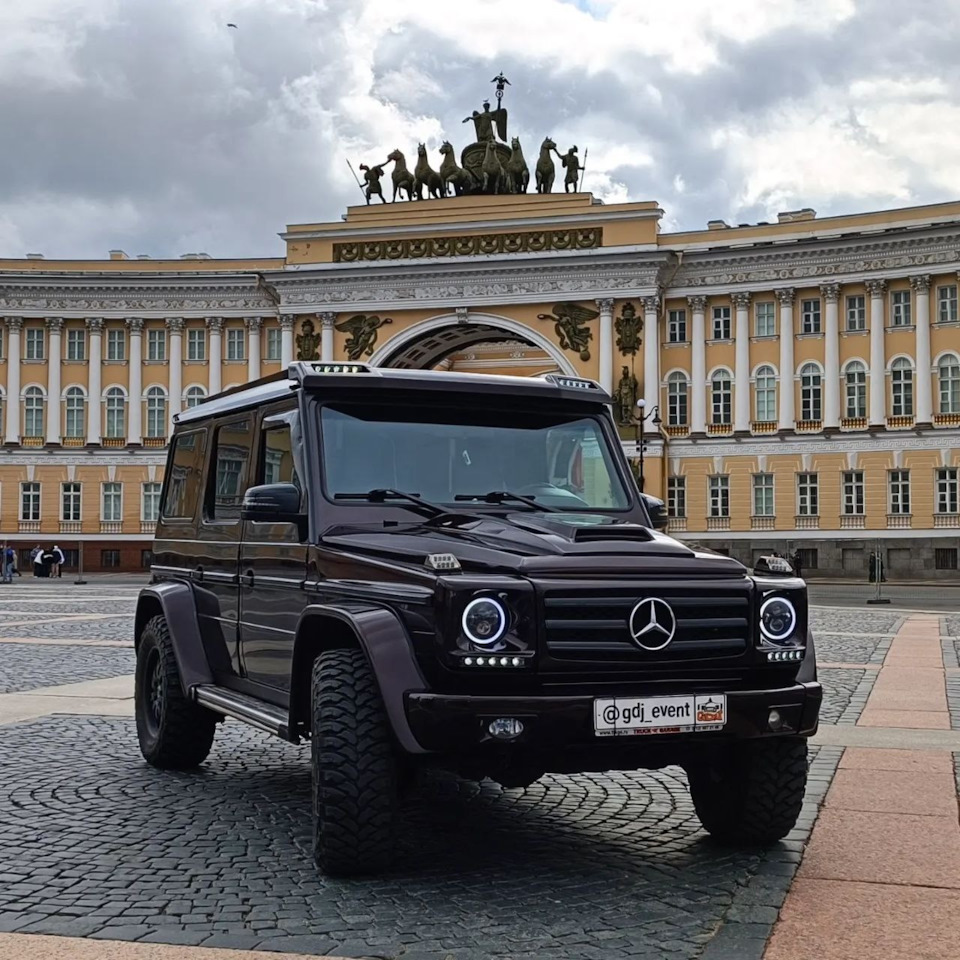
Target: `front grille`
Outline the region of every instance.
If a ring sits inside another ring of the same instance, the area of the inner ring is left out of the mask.
[[[735,584],[710,585],[693,581],[688,584],[663,584],[572,589],[545,585],[543,595],[545,641],[548,658],[560,661],[587,661],[597,664],[661,665],[720,660],[726,665],[745,655],[750,645],[751,629],[751,607],[749,585],[739,581]],[[632,638],[629,627],[631,613],[638,602],[649,597],[657,597],[667,602],[673,610],[677,624],[673,640],[661,650],[652,651],[641,648]]]

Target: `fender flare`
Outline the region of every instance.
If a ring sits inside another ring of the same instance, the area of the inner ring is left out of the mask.
[[[215,683],[202,641],[192,589],[188,584],[177,582],[163,582],[143,587],[138,597],[135,624],[135,647],[139,649],[140,635],[145,624],[159,612],[167,622],[184,694],[192,699],[192,691],[197,686]]]
[[[292,667],[294,674],[306,668],[302,652],[308,647],[306,621],[315,616],[336,619],[350,630],[367,659],[382,697],[393,734],[404,752],[411,754],[423,754],[427,752],[418,742],[410,729],[405,710],[405,696],[407,692],[427,690],[428,686],[418,665],[405,627],[395,613],[386,608],[365,605],[333,606],[325,604],[312,604],[303,609],[297,624],[295,648]],[[292,730],[306,705],[298,701],[299,684],[291,681],[290,723]],[[326,649],[321,641],[319,649]]]
[[[797,676],[798,682],[815,682],[818,678],[816,656],[814,639],[812,631],[808,629],[806,647],[803,660],[800,665]]]

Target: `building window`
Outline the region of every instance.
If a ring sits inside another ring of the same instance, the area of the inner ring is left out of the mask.
[[[843,514],[850,516],[859,516],[864,514],[865,507],[864,478],[863,471],[848,471],[843,473],[842,485],[843,489]]]
[[[731,424],[732,396],[732,381],[731,376],[727,371],[722,370],[715,372],[711,380],[712,408],[712,424]]]
[[[278,328],[268,328],[266,332],[266,342],[265,359],[268,361],[281,361],[281,356],[282,343],[281,330]]]
[[[166,361],[166,331],[162,329],[151,329],[147,331],[147,361]]]
[[[198,385],[194,385],[187,389],[185,396],[185,404],[187,409],[195,407],[206,398],[207,394],[203,387]]]
[[[206,331],[203,329],[188,329],[187,334],[187,359],[191,361],[204,361],[206,358]]]
[[[121,361],[125,360],[125,330],[121,329],[107,329],[107,361]]]
[[[29,360],[43,360],[45,356],[45,345],[44,330],[41,328],[28,328],[25,332],[25,348],[24,359]]]
[[[938,287],[938,322],[956,322],[958,319],[958,297],[956,284]]]
[[[668,342],[673,343],[682,343],[687,341],[687,334],[686,313],[685,309],[675,309],[668,312]]]
[[[960,413],[960,360],[956,355],[948,354],[940,359],[938,366],[939,392],[939,409],[941,413]]]
[[[776,331],[775,314],[775,305],[773,301],[762,301],[755,304],[755,335],[758,337],[768,337],[775,336]]]
[[[667,485],[667,512],[669,517],[674,518],[686,518],[686,492],[685,477],[669,477]]]
[[[101,568],[118,568],[120,565],[120,551],[115,549],[101,550]]]
[[[731,307],[715,307],[713,310],[713,339],[718,340],[722,340],[731,339]]]
[[[68,389],[65,396],[65,437],[72,438],[81,438],[85,436],[85,416],[86,398],[82,388],[75,386]]]
[[[847,366],[844,374],[846,393],[846,418],[862,418],[867,416],[867,400],[866,367],[861,361],[851,361]]]
[[[866,330],[866,308],[864,295],[846,296],[846,317],[847,323],[845,328],[849,331],[861,331]]]
[[[166,436],[167,428],[167,399],[165,391],[162,387],[154,386],[149,389],[146,394],[146,409],[147,415],[146,434],[147,438],[162,438]]]
[[[799,516],[819,516],[819,492],[818,473],[798,473],[797,478],[797,503]]]
[[[755,420],[762,422],[776,421],[777,417],[776,372],[772,366],[763,366],[757,370],[755,381]]]
[[[20,519],[24,521],[39,521],[41,517],[40,511],[41,487],[40,483],[34,482],[21,483],[21,492]]]
[[[753,516],[774,516],[774,475],[769,473],[763,473],[753,475]]]
[[[62,483],[61,488],[62,495],[61,500],[61,520],[69,522],[79,522],[81,519],[81,483]]]
[[[674,372],[667,378],[668,410],[668,425],[675,426],[685,426],[688,422],[688,382],[685,374],[681,372]]]
[[[712,475],[709,479],[709,501],[710,517],[729,517],[729,475]]]
[[[819,298],[802,300],[801,303],[801,331],[805,334],[817,334],[821,333],[821,303]]]
[[[891,470],[889,474],[890,514],[897,514],[906,515],[910,514],[910,482],[908,470]]]
[[[911,294],[910,290],[899,290],[891,292],[890,296],[891,308],[891,326],[908,326],[912,323],[911,302]]]
[[[154,555],[152,550],[146,549],[141,549],[141,568],[149,570],[154,562]]]
[[[45,397],[41,387],[33,386],[26,389],[24,393],[24,437],[44,437],[44,419]]]
[[[102,484],[102,520],[116,522],[122,521],[122,484],[115,482],[110,482]]]
[[[892,414],[896,416],[913,416],[913,371],[910,361],[905,358],[899,358],[892,363],[891,370]]]
[[[799,548],[796,552],[798,557],[801,570],[814,570],[818,568],[818,550],[815,548]]]
[[[83,361],[86,359],[85,350],[85,331],[81,329],[69,329],[67,332],[67,355],[66,359],[69,361]]]
[[[806,421],[820,421],[822,417],[822,376],[819,368],[816,364],[808,363],[800,371],[801,387],[801,420]]]
[[[245,359],[245,332],[243,329],[231,328],[226,330],[227,338],[227,355],[226,359],[230,361],[241,361]]]
[[[958,570],[958,552],[957,548],[935,548],[935,568],[939,570]]]
[[[941,514],[958,514],[958,468],[941,468],[936,471],[936,513]]]
[[[113,439],[125,437],[125,409],[126,399],[122,389],[118,387],[111,387],[106,392],[105,402],[106,412],[106,437]]]
[[[156,522],[159,516],[160,499],[162,484],[155,482],[150,482],[142,484],[142,520],[146,522]]]

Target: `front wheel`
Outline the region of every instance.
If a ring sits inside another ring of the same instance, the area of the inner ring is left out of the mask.
[[[807,779],[807,740],[799,738],[777,738],[739,743],[707,763],[688,768],[691,797],[702,825],[714,838],[724,843],[750,845],[767,845],[782,839],[794,828],[801,810]]]

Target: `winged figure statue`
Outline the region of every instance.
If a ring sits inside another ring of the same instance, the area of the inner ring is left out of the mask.
[[[336,330],[349,334],[345,344],[347,354],[349,361],[355,361],[365,354],[369,356],[373,354],[373,349],[378,337],[378,331],[383,325],[393,323],[391,318],[381,318],[376,315],[357,314],[350,318],[335,325]]]
[[[586,361],[590,360],[589,342],[592,338],[592,331],[585,325],[599,316],[599,312],[572,302],[558,302],[553,307],[553,314],[539,314],[537,319],[553,321],[559,343],[562,349],[578,352],[581,360]]]

